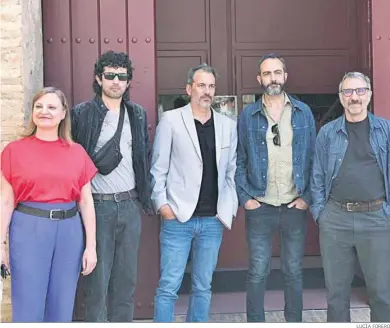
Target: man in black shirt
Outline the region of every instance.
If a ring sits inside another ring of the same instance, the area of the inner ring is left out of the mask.
[[[360,262],[366,283],[371,311],[371,322],[390,322],[390,189],[390,179],[389,175],[390,159],[389,141],[390,133],[390,122],[368,112],[367,108],[370,101],[372,92],[369,78],[359,72],[352,72],[345,75],[339,86],[340,100],[344,108],[345,115],[325,125],[319,132],[316,145],[311,186],[313,204],[311,208],[314,219],[319,223],[321,252],[328,296],[328,321],[337,322],[350,321],[350,299],[351,285],[354,274],[355,252]]]
[[[164,113],[157,129],[152,160],[152,199],[161,217],[160,245],[161,257],[160,265],[161,275],[156,294],[155,303],[154,322],[169,322],[173,320],[174,306],[183,277],[192,243],[192,292],[186,321],[195,322],[204,322],[208,320],[211,297],[211,279],[217,263],[224,225],[230,230],[233,218],[236,214],[238,204],[234,180],[236,165],[237,132],[235,121],[210,109],[215,93],[215,69],[203,63],[188,72],[186,91],[192,100],[188,105]]]

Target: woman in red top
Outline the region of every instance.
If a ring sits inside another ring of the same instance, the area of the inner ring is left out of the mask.
[[[71,141],[69,108],[64,94],[56,88],[48,87],[37,93],[33,100],[32,111],[28,125],[22,139],[9,143],[4,149],[1,155],[2,186],[1,209],[2,214],[1,237],[2,264],[10,268],[11,275],[12,309],[14,322],[70,322],[72,318],[76,288],[81,266],[83,276],[92,272],[96,264],[95,214],[90,184],[91,180],[98,171],[82,147]],[[5,249],[9,229],[9,262]],[[83,233],[83,225],[85,229],[85,243]]]

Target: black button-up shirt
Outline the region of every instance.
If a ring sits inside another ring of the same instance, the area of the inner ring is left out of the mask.
[[[216,154],[215,133],[213,113],[211,111],[211,118],[203,124],[195,119],[195,124],[200,146],[203,163],[203,169],[202,180],[198,202],[193,216],[198,216],[202,217],[211,216],[215,216],[217,213],[218,187],[218,175],[216,161]]]

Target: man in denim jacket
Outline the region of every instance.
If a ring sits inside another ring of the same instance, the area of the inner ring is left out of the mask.
[[[389,204],[390,194],[389,186],[390,156],[389,146],[390,122],[367,112],[367,108],[370,101],[372,92],[369,78],[359,72],[351,72],[344,76],[339,86],[339,95],[345,114],[339,118],[327,124],[320,130],[316,145],[311,186],[313,201],[311,210],[320,230],[320,244],[328,298],[328,322],[343,322],[350,321],[350,296],[356,253],[360,262],[366,283],[371,311],[371,320],[377,322],[390,322],[390,208]]]
[[[272,250],[272,238],[275,230],[279,231],[281,247],[282,268],[285,281],[285,319],[290,322],[302,322],[302,263],[304,252],[308,206],[311,202],[309,182],[316,135],[315,122],[310,108],[305,104],[293,98],[283,91],[287,76],[284,59],[274,54],[266,54],[260,61],[257,79],[265,94],[256,102],[246,107],[239,116],[238,135],[237,166],[235,178],[239,200],[246,213],[246,233],[249,250],[249,269],[247,281],[247,322],[264,322],[264,296],[267,278],[270,272],[270,262]]]

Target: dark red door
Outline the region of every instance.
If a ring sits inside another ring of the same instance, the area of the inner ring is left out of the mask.
[[[389,96],[390,86],[390,60],[389,56],[390,50],[390,21],[388,15],[390,11],[390,2],[386,0],[376,0],[372,2],[372,50],[373,72],[374,107],[375,114],[390,119],[390,100]]]
[[[129,53],[134,65],[134,79],[131,85],[130,98],[147,109],[150,135],[153,139],[156,122],[156,89],[154,0],[100,0],[90,1],[68,0],[42,0],[43,16],[44,64],[45,85],[52,85],[61,88],[65,93],[71,105],[90,99],[93,95],[92,89],[93,73],[94,64],[99,55],[108,50],[123,51]],[[153,299],[158,278],[158,240],[159,222],[156,217],[143,216],[142,231],[139,259],[138,281],[135,299],[136,305],[135,318],[151,318],[153,311]],[[82,320],[82,300],[79,294],[76,306],[76,317]]]
[[[218,72],[217,91],[218,95],[238,95],[239,110],[243,104],[243,96],[253,96],[261,92],[256,79],[257,62],[265,52],[277,52],[286,58],[289,73],[288,91],[295,94],[311,96],[337,94],[337,86],[343,74],[349,70],[369,71],[368,48],[368,1],[342,0],[298,0],[294,1],[274,0],[156,0],[158,92],[163,107],[165,103],[164,97],[185,94],[185,77],[188,69],[202,62],[207,62],[215,67]],[[245,235],[244,213],[241,207],[231,232],[225,231],[218,264],[218,268],[231,269],[246,268],[248,264]],[[308,231],[305,251],[305,255],[319,255],[318,230],[310,216],[308,223]],[[279,256],[279,242],[275,237],[273,251],[274,256]]]

